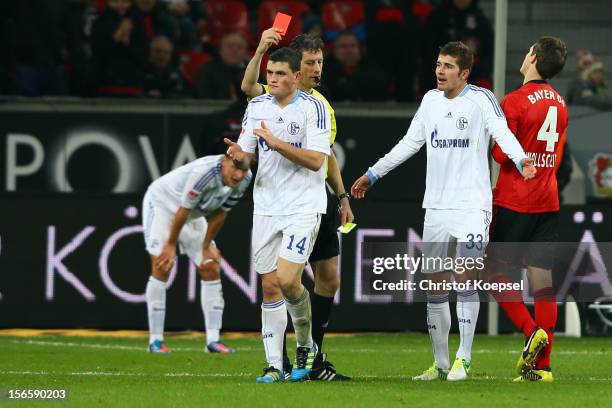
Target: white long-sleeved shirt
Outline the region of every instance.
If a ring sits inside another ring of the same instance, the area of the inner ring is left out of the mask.
[[[382,177],[412,156],[427,142],[427,151],[426,189],[422,208],[445,209],[480,209],[492,211],[492,197],[488,159],[489,140],[492,136],[503,151],[521,168],[520,162],[527,156],[513,134],[508,128],[504,114],[493,94],[488,90],[468,84],[459,96],[449,99],[444,96],[444,92],[435,89],[428,92],[424,97],[405,135],[394,148],[369,169],[369,173],[376,178]],[[410,188],[408,184],[400,188]]]
[[[307,93],[298,90],[293,100],[283,108],[279,107],[273,96],[268,93],[254,98],[250,102],[243,117],[242,130],[238,143],[245,152],[253,153],[258,149],[258,168],[255,180],[253,196],[254,204],[254,215],[289,215],[301,213],[326,213],[327,199],[325,189],[325,165],[314,171],[293,162],[268,147],[264,140],[253,133],[253,129],[260,128],[262,120],[274,136],[298,148],[320,152],[328,156],[330,152],[331,121],[329,112],[324,103]]]

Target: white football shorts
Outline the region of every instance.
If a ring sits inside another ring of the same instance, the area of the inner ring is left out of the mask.
[[[146,249],[152,256],[159,256],[169,236],[172,224],[175,214],[159,206],[157,207],[147,191],[143,200],[142,219]],[[207,221],[203,216],[199,218],[187,221],[181,230],[178,241],[179,252],[188,256],[197,266],[202,262],[202,247],[207,229]]]
[[[313,248],[320,224],[321,214],[298,214],[278,216],[254,215],[253,220],[252,248],[256,271],[260,274],[269,273],[277,269],[277,262],[279,257],[295,263],[306,263]]]
[[[445,271],[440,266],[440,262],[434,260],[452,257],[475,258],[483,256],[489,239],[489,229],[492,212],[480,209],[426,209],[422,239],[424,260],[422,273],[432,273]]]

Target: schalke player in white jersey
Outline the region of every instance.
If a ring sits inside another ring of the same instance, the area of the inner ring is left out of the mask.
[[[449,256],[449,242],[457,242],[456,254],[458,258],[474,254],[481,255],[487,242],[492,208],[492,196],[488,160],[490,137],[494,138],[503,151],[514,161],[518,170],[527,179],[535,176],[535,168],[508,127],[503,113],[491,91],[467,84],[473,61],[473,52],[462,42],[450,42],[440,49],[436,67],[437,88],[426,93],[405,135],[395,147],[352,184],[353,197],[363,198],[367,190],[377,181],[417,152],[423,145],[427,144],[426,188],[423,205],[426,210],[423,234],[424,256],[432,260]],[[448,352],[448,335],[451,327],[448,289],[427,291],[427,321],[434,354],[434,365],[413,380],[432,380],[436,379],[461,380],[466,379],[471,365],[471,350],[480,305],[477,290],[457,291],[457,314],[460,332],[460,345],[451,369]],[[445,270],[439,262],[431,262],[421,270],[434,282],[450,282],[451,270]],[[474,277],[469,273],[455,273],[455,281],[464,282]]]
[[[236,205],[248,187],[252,178],[249,156],[240,161],[234,160],[225,155],[214,155],[201,158],[180,167],[155,180],[148,189],[143,200],[143,223],[146,248],[151,255],[152,271],[146,289],[150,338],[149,351],[155,353],[165,353],[169,351],[164,341],[164,327],[166,296],[166,284],[175,261],[177,245],[197,266],[201,279],[201,306],[203,311],[207,340],[206,351],[220,353],[234,353],[219,339],[224,305],[220,276],[221,253],[213,240],[222,227],[232,207]]]
[[[283,347],[283,336],[270,336],[265,333],[283,333],[287,323],[287,310],[291,317],[296,334],[297,346],[295,363],[290,376],[291,382],[307,379],[318,349],[312,338],[311,307],[309,293],[301,282],[302,273],[316,238],[321,217],[326,212],[327,202],[325,187],[325,159],[330,153],[330,114],[323,102],[298,89],[300,70],[300,54],[289,48],[281,48],[270,55],[266,71],[269,92],[251,99],[244,116],[242,132],[237,144],[226,139],[229,155],[237,159],[245,155],[253,155],[258,149],[258,167],[254,188],[254,206],[252,248],[256,270],[262,277],[263,298],[262,311],[262,334],[268,366],[256,382],[270,383],[284,380],[282,351]],[[281,330],[270,330],[274,325]]]

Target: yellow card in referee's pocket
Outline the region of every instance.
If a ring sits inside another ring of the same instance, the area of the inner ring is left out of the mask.
[[[357,224],[349,222],[337,228],[339,229],[337,229],[340,233],[344,234],[347,234],[354,229],[357,225]]]

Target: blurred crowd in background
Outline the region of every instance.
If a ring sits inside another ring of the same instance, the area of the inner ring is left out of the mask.
[[[491,87],[493,33],[491,23],[483,14],[475,0],[373,0],[369,1],[277,0],[21,0],[4,2],[0,6],[2,59],[0,90],[3,95],[44,96],[89,96],[170,98],[243,99],[239,86],[245,66],[257,45],[261,31],[271,27],[277,10],[292,15],[293,19],[282,44],[286,45],[294,36],[303,32],[320,36],[326,41],[326,55],[322,91],[333,101],[413,101],[436,84],[433,72],[438,47],[448,41],[458,39],[470,44],[478,55],[471,82]]]
[[[240,84],[245,67],[258,43],[261,32],[271,27],[277,10],[292,15],[293,20],[281,45],[285,45],[297,34],[308,33],[322,37],[326,45],[325,65],[321,90],[331,101],[418,101],[425,92],[435,86],[434,68],[439,47],[450,40],[462,40],[474,50],[476,57],[470,83],[491,89],[492,85],[493,27],[475,0],[262,0],[21,0],[0,2],[0,95],[158,98],[243,99]],[[600,107],[610,102],[602,77],[601,83],[593,88],[588,79],[576,84],[575,101],[589,94],[604,95]],[[585,62],[579,67],[593,67],[596,57],[584,51],[594,62]]]

